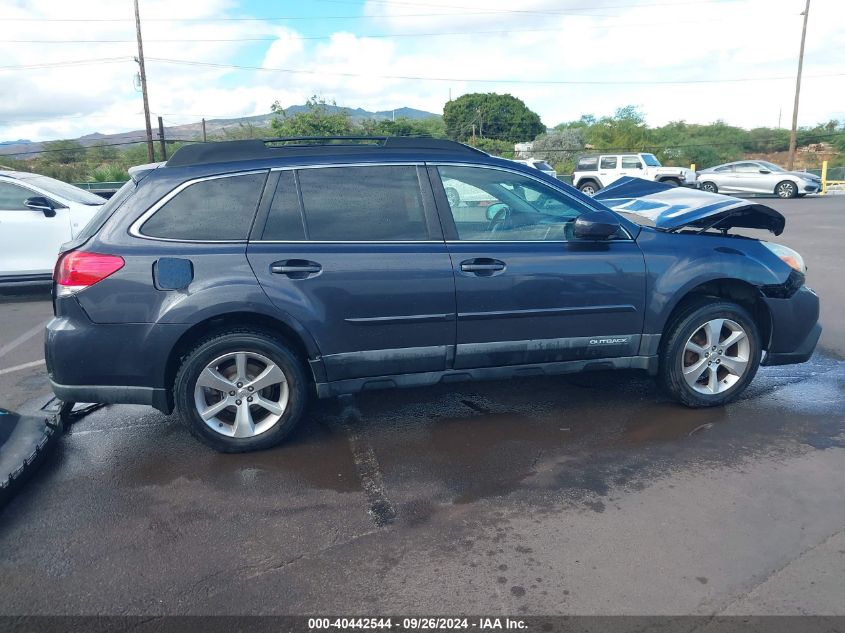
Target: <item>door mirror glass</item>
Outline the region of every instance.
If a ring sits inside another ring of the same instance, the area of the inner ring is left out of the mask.
[[[501,203],[495,203],[487,207],[486,212],[486,217],[488,221],[497,221],[506,219],[510,210],[507,204]]]
[[[594,240],[606,240],[616,235],[620,228],[620,224],[616,216],[609,211],[599,210],[586,212],[578,217],[574,224],[573,231],[573,236],[579,239]]]
[[[24,202],[25,206],[31,209],[41,211],[45,217],[55,217],[56,212],[52,205],[45,197],[39,196],[34,196],[26,199]]]

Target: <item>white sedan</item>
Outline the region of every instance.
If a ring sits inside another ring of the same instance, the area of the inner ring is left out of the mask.
[[[60,245],[74,239],[107,200],[70,184],[45,176],[31,173],[14,171],[0,171],[0,284],[37,282],[50,280]]]

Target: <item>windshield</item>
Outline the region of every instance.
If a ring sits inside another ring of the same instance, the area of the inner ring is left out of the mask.
[[[784,172],[785,170],[779,166],[767,161],[758,161],[759,164],[773,172]]]
[[[534,163],[534,167],[539,170],[552,171],[553,169],[549,164],[543,161],[538,161]]]
[[[107,201],[99,196],[67,183],[42,175],[36,175],[23,179],[28,183],[32,184],[40,188],[49,193],[69,201],[91,206],[98,206],[103,204]]]
[[[661,167],[660,161],[652,154],[642,154],[641,156],[646,165],[652,167]]]

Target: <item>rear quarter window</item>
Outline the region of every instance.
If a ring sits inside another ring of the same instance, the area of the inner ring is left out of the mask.
[[[156,211],[141,227],[140,234],[149,237],[193,241],[218,241],[247,240],[267,176],[266,172],[211,178],[192,183],[179,192]]]

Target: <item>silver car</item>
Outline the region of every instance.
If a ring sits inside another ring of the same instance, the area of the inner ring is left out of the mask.
[[[817,193],[821,188],[821,182],[818,176],[806,172],[788,171],[768,161],[756,160],[747,160],[723,164],[697,172],[701,190],[717,193],[743,193],[774,194],[782,198],[791,198],[803,196],[810,193]]]

